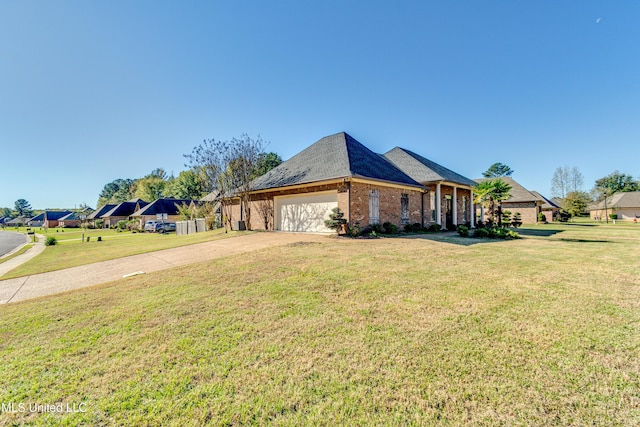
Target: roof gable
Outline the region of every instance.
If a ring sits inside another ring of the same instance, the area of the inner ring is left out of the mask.
[[[533,194],[513,179],[514,178],[503,176],[505,177],[491,178],[486,178],[474,179],[478,183],[493,179],[500,179],[502,180],[511,186],[510,197],[503,202],[510,203],[538,202],[542,204],[544,202],[539,197]]]
[[[136,211],[142,207],[147,205],[148,203],[143,201],[140,199],[133,199],[135,200],[120,203],[107,212],[99,217],[123,217],[130,216]]]
[[[373,152],[345,132],[337,134],[326,136],[257,179],[253,183],[253,188],[257,190],[282,187],[300,184],[307,184],[334,179],[355,177],[379,180],[414,186],[422,186],[395,166],[387,159]]]
[[[423,183],[445,181],[470,186],[477,185],[474,181],[459,174],[447,168],[406,149],[396,147],[383,155],[390,161],[416,181]]]
[[[44,212],[44,216],[45,220],[51,221],[52,220],[58,220],[72,212],[67,210],[66,210],[64,211],[46,211]]]
[[[161,198],[149,203],[132,214],[132,216],[153,215],[162,214],[166,213],[168,215],[179,215],[178,207],[184,204],[188,206],[192,203],[199,203],[201,202],[190,199]]]
[[[539,192],[535,191],[529,191],[536,197],[543,202],[542,207],[544,209],[558,209],[561,207],[556,204],[556,203],[540,194]]]

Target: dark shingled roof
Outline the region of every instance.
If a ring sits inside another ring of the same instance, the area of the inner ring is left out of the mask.
[[[98,218],[105,214],[118,205],[116,204],[106,204],[96,210],[89,215],[88,214],[87,219],[93,219]]]
[[[99,217],[126,217],[130,216],[138,209],[142,207],[147,205],[148,203],[140,199],[133,199],[127,202],[123,202],[117,205],[109,211]]]
[[[534,201],[535,202],[541,201],[537,196],[533,194],[514,180],[513,178],[504,176],[499,178],[511,186],[510,197],[503,202],[514,202],[512,203],[530,202]],[[498,179],[496,178],[482,178],[474,180],[479,183],[491,179]]]
[[[67,215],[66,215],[58,220],[63,221],[81,220],[80,215],[81,217],[81,213],[77,212],[72,212]]]
[[[411,151],[398,147],[396,147],[383,155],[390,161],[416,181],[423,183],[443,181],[469,186],[476,186],[474,181],[448,169]]]
[[[548,199],[536,191],[530,191],[533,195],[538,197],[542,202],[543,200],[542,209],[558,209],[561,207],[552,201],[553,200]]]
[[[395,166],[384,157],[373,152],[345,132],[324,137],[315,143],[257,179],[253,182],[253,190],[260,190],[290,186],[300,184],[308,184],[321,181],[343,178],[367,178],[414,186],[422,186]]]
[[[64,211],[45,211],[44,214],[46,220],[58,220],[63,217],[67,215],[72,212],[66,210]]]
[[[178,207],[184,204],[189,205],[193,202],[197,204],[200,202],[189,199],[160,198],[133,213],[132,216],[153,215],[160,214],[177,215],[179,214]]]

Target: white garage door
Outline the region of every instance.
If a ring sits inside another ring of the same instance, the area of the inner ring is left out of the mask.
[[[334,231],[325,227],[324,221],[328,219],[333,208],[337,207],[337,192],[333,192],[311,193],[303,195],[275,197],[275,217],[276,229],[284,231],[327,232]]]

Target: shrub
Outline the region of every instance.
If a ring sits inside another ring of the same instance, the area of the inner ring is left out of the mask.
[[[430,224],[427,228],[427,231],[432,232],[440,232],[442,228],[443,227],[439,224],[435,223],[434,224]]]
[[[360,227],[358,226],[354,226],[352,227],[347,227],[346,234],[350,237],[357,237],[360,235],[361,231]]]
[[[330,219],[324,221],[326,227],[330,229],[335,230],[339,233],[346,228],[347,220],[343,218],[344,214],[338,207],[332,208],[332,214],[328,214]]]
[[[127,227],[127,225],[128,221],[124,220],[121,220],[117,222],[117,229],[123,231],[121,230],[125,230]]]
[[[457,228],[457,230],[458,234],[462,237],[468,237],[469,235],[469,228],[463,225],[459,225]]]
[[[100,219],[99,219],[95,221],[95,224],[96,228],[103,228],[104,224],[104,220]]]
[[[618,218],[618,215],[614,213],[610,214],[609,215],[610,219],[615,220]]]
[[[409,233],[413,231],[412,225],[410,224],[405,224],[403,228],[403,230],[405,233]]]
[[[375,232],[377,234],[384,234],[385,230],[383,226],[379,224],[372,224],[371,226],[370,224],[371,232]]]
[[[481,227],[482,228],[477,228],[474,230],[473,237],[478,238],[489,238],[489,231],[487,228]]]
[[[515,228],[517,228],[522,225],[521,216],[522,215],[518,212],[516,212],[513,216],[511,221],[511,225]]]
[[[397,226],[389,222],[385,222],[383,225],[384,229],[386,234],[397,234],[399,230]]]
[[[540,222],[546,222],[547,220],[545,215],[541,212],[540,212],[537,217],[537,221]]]
[[[57,244],[57,240],[55,237],[51,236],[47,238],[44,243],[46,247],[47,246],[52,246]]]

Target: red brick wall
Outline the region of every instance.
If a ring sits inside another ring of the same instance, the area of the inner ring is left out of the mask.
[[[540,209],[535,202],[516,203],[512,203],[504,202],[502,205],[502,209],[504,212],[506,210],[510,211],[512,215],[519,211],[523,224],[533,224],[537,223],[537,216]]]
[[[456,192],[457,206],[457,224],[464,224],[463,207],[463,196],[466,196],[467,200],[467,221],[471,222],[472,219],[473,203],[470,190],[459,188],[458,187]],[[450,196],[453,197],[453,187],[445,185],[441,185],[440,197],[441,215],[441,224],[444,226],[446,222],[446,196]],[[425,197],[425,225],[436,223],[437,221],[432,220],[431,211],[436,208],[430,204],[431,197],[429,193]],[[429,192],[435,194],[436,192],[436,185],[428,185]]]
[[[422,207],[422,192],[417,190],[413,190],[382,186],[371,184],[351,183],[350,202],[351,202],[350,217],[351,224],[363,227],[370,225],[369,212],[369,204],[370,190],[375,189],[379,190],[380,223],[390,222],[402,228],[401,219],[401,194],[407,194],[409,203],[409,224],[417,223],[421,223],[422,219],[421,211]]]

